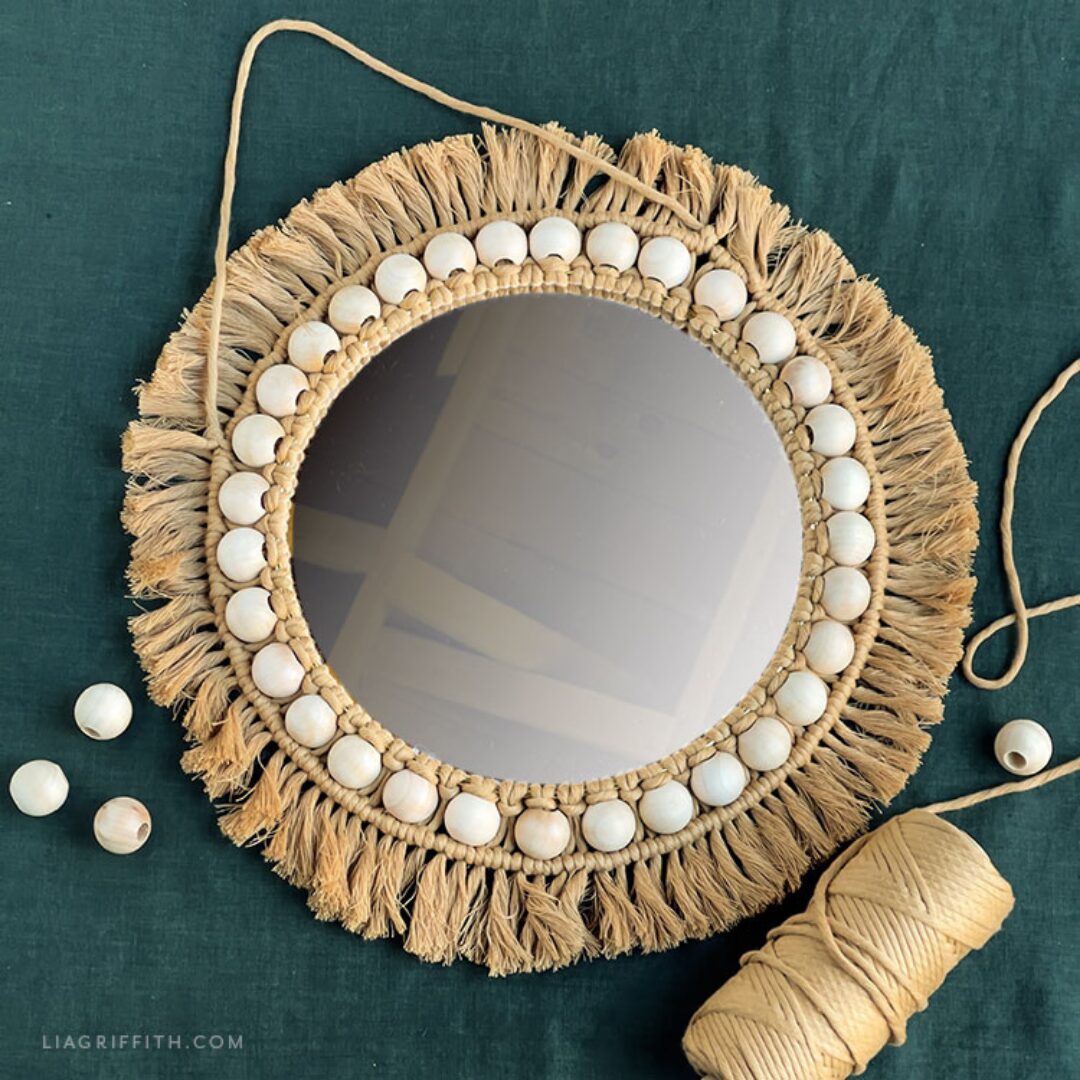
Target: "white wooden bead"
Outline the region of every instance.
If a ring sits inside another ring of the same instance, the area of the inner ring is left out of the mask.
[[[582,833],[586,843],[595,850],[603,852],[612,852],[621,850],[634,840],[637,827],[637,818],[632,808],[623,800],[615,799],[589,805],[582,816]]]
[[[854,636],[848,627],[842,623],[826,618],[813,624],[803,653],[810,668],[819,674],[828,675],[838,674],[846,669],[854,659],[855,645]]]
[[[252,643],[264,640],[273,632],[277,622],[277,617],[271,605],[269,592],[263,588],[256,586],[238,590],[230,597],[225,610],[225,623],[230,632],[241,641]]]
[[[271,485],[260,473],[243,471],[235,473],[225,479],[218,490],[218,505],[223,515],[231,522],[237,525],[253,525],[267,513],[263,503],[263,498]]]
[[[17,808],[25,815],[39,817],[48,815],[59,809],[67,799],[69,788],[68,780],[60,766],[52,761],[36,759],[24,763],[15,770],[9,782],[9,793]]]
[[[738,754],[747,767],[758,772],[766,772],[779,767],[788,759],[792,746],[792,736],[787,727],[777,718],[770,716],[764,716],[758,718],[749,728],[738,737]]]
[[[295,699],[289,706],[285,714],[285,727],[288,734],[298,743],[306,748],[313,749],[324,746],[333,738],[337,731],[337,718],[333,709],[327,701],[318,694],[305,694]]]
[[[219,541],[216,550],[217,564],[222,573],[232,581],[239,583],[250,581],[257,577],[266,565],[265,546],[265,536],[251,527],[241,527],[227,531]]]
[[[502,263],[521,264],[528,255],[528,239],[524,230],[514,222],[506,221],[493,221],[482,227],[476,235],[474,242],[478,257],[485,266],[493,268]]]
[[[543,860],[556,858],[564,852],[570,842],[571,832],[569,821],[561,811],[530,808],[522,812],[516,820],[514,828],[514,838],[517,846],[525,855],[534,859]]]
[[[646,791],[639,802],[638,809],[642,821],[649,829],[662,834],[671,834],[679,831],[687,825],[693,816],[693,801],[689,791],[685,786],[677,781],[671,780],[660,786]]]
[[[827,461],[821,469],[823,497],[834,510],[855,510],[865,504],[869,495],[871,485],[869,475],[862,463],[852,457],[836,457]]]
[[[305,673],[303,667],[290,647],[284,643],[273,642],[262,647],[255,655],[251,664],[251,677],[257,688],[268,697],[283,699],[290,697],[299,690]]]
[[[611,267],[620,272],[627,270],[634,265],[639,249],[639,239],[637,233],[627,225],[617,222],[606,222],[595,227],[588,234],[586,240],[586,253],[594,265]]]
[[[263,412],[275,417],[282,417],[293,415],[297,410],[299,395],[310,387],[304,372],[291,364],[274,364],[265,370],[259,377],[255,388],[256,401]]]
[[[776,364],[786,360],[794,353],[796,346],[796,335],[795,328],[789,320],[780,314],[769,311],[758,311],[749,316],[742,328],[742,339],[754,348],[762,364]]]
[[[290,335],[287,348],[288,358],[291,364],[304,372],[317,372],[322,369],[326,360],[341,349],[340,338],[332,326],[320,321],[313,320],[300,324]]]
[[[748,296],[746,286],[742,278],[734,272],[726,269],[712,269],[702,276],[694,286],[694,302],[711,310],[722,322],[736,318],[745,307]]]
[[[691,786],[693,793],[702,804],[714,807],[726,806],[738,799],[749,781],[749,774],[744,764],[733,754],[726,752],[719,752],[712,757],[694,767],[691,774]]]
[[[389,304],[399,304],[410,293],[423,290],[427,281],[427,274],[421,262],[413,256],[405,253],[398,253],[387,256],[377,267],[374,278],[375,292]]]
[[[1049,762],[1053,752],[1052,738],[1043,726],[1029,719],[1015,719],[1003,725],[995,737],[994,750],[999,764],[1009,772],[1019,776],[1031,776],[1043,770]]]
[[[686,245],[674,237],[658,236],[649,240],[642,246],[638,259],[638,269],[644,278],[657,280],[666,288],[671,289],[683,284],[690,275],[693,264],[693,259]]]
[[[777,710],[782,718],[795,726],[804,727],[816,722],[825,713],[828,701],[828,687],[819,676],[810,671],[799,670],[790,673],[785,681],[776,692],[775,699]]]
[[[861,617],[869,605],[871,597],[871,587],[866,575],[857,569],[844,566],[830,568],[824,575],[821,601],[824,609],[831,618],[844,622],[852,622]]]
[[[784,365],[780,377],[790,390],[793,403],[808,408],[825,403],[832,391],[832,379],[828,367],[821,361],[814,357],[802,355],[794,357]]]
[[[252,468],[260,468],[275,461],[278,441],[286,435],[284,429],[277,419],[262,413],[255,413],[241,419],[233,429],[231,442],[234,453],[241,462]]]
[[[367,788],[377,780],[382,770],[382,760],[377,748],[357,734],[346,734],[336,741],[331,747],[327,757],[327,769],[333,779],[343,787],[355,790]]]
[[[417,773],[406,768],[389,776],[382,792],[382,800],[384,808],[401,822],[412,824],[416,824],[424,821],[431,817],[437,807],[439,798],[437,789],[433,783]]]
[[[556,256],[569,263],[580,255],[582,247],[581,231],[573,222],[561,217],[548,217],[536,223],[529,232],[529,250],[533,258],[538,261],[549,257]]]
[[[342,334],[349,335],[358,334],[367,322],[379,318],[381,311],[381,304],[375,293],[367,287],[358,285],[351,285],[340,289],[330,299],[328,310],[328,319],[335,330]]]
[[[74,704],[74,720],[83,733],[96,740],[109,740],[117,737],[127,729],[132,719],[132,703],[127,693],[120,687],[110,683],[96,683],[84,689]]]
[[[833,457],[847,454],[855,444],[856,436],[856,424],[850,412],[844,407],[834,404],[825,404],[814,407],[807,415],[806,422],[812,433],[811,449],[828,457]]]
[[[423,263],[429,275],[436,280],[445,281],[454,273],[460,271],[470,272],[476,268],[477,256],[474,246],[465,236],[455,232],[437,234],[426,245],[423,255]]]
[[[848,566],[858,566],[866,562],[872,553],[876,542],[875,532],[869,520],[861,514],[851,511],[841,511],[832,515],[826,522],[828,535],[829,553],[838,564]]]
[[[462,792],[451,799],[445,811],[443,825],[448,834],[454,839],[465,844],[478,847],[488,844],[498,833],[502,820],[496,803],[473,794]]]
[[[128,797],[116,797],[103,804],[95,815],[93,825],[95,838],[103,849],[113,854],[128,855],[140,849],[145,844],[151,833],[151,817],[146,807],[138,800]]]

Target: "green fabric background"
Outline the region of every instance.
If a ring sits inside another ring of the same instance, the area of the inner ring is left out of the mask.
[[[1005,610],[995,529],[1004,453],[1027,407],[1080,347],[1080,8],[1072,2],[771,4],[316,2],[303,5],[8,0],[0,32],[0,209],[4,283],[0,293],[4,451],[0,639],[0,773],[38,755],[61,761],[73,784],[68,805],[52,819],[24,819],[3,796],[0,808],[0,1077],[277,1077],[622,1078],[690,1076],[678,1044],[688,1016],[782,916],[778,908],[724,936],[658,956],[589,964],[549,975],[490,981],[477,969],[424,967],[391,943],[366,943],[310,918],[301,895],[218,835],[211,806],[179,769],[180,730],[145,700],[125,626],[119,434],[135,410],[129,387],[150,373],[160,344],[207,283],[230,83],[243,40],[260,22],[284,13],[317,19],[402,67],[466,98],[617,139],[650,126],[759,174],[802,219],[829,230],[934,350],[942,384],[983,493],[978,622]],[[983,843],[1014,886],[1019,903],[1002,934],[952,975],[901,1050],[887,1050],[870,1068],[874,1078],[1080,1076],[1077,781],[967,813],[957,820]],[[322,186],[399,147],[475,126],[372,75],[315,41],[275,39],[258,60],[243,149],[234,243]],[[1032,660],[1011,690],[983,695],[957,680],[930,756],[900,802],[909,806],[1001,780],[989,750],[998,723],[1022,714],[1050,727],[1062,758],[1080,753],[1076,698],[1080,618],[1068,613],[1034,626]],[[1079,588],[1076,390],[1047,419],[1027,453],[1019,498],[1018,553],[1032,603]],[[130,687],[137,719],[118,743],[93,745],[75,731],[69,706],[83,684],[107,678]],[[143,798],[154,814],[154,837],[140,856],[119,860],[96,849],[89,824],[97,803],[122,792]],[[241,1051],[44,1051],[42,1035],[240,1033]],[[1004,641],[985,651],[988,670],[1005,655]]]

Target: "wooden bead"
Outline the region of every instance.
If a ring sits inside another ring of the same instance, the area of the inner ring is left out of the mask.
[[[775,693],[777,711],[784,720],[797,727],[805,727],[819,720],[826,711],[829,693],[828,687],[820,677],[812,672],[803,670],[798,670],[790,673],[785,681]]]
[[[219,488],[217,497],[220,510],[229,521],[237,525],[253,525],[267,513],[262,500],[271,485],[259,472],[236,472],[226,478]]]
[[[265,536],[251,527],[241,527],[227,531],[219,541],[216,550],[217,564],[222,573],[232,581],[240,583],[255,579],[266,565],[265,546]]]
[[[523,263],[528,254],[528,239],[524,230],[514,222],[506,221],[493,221],[481,228],[477,234],[474,241],[476,252],[480,260],[486,267],[493,268],[503,263],[518,265]]]
[[[694,767],[691,773],[691,789],[698,800],[707,806],[718,807],[729,805],[740,797],[749,781],[749,774],[744,764],[733,754],[726,752],[718,752],[712,757]]]
[[[612,852],[621,850],[633,841],[637,828],[637,818],[632,808],[623,800],[615,799],[589,805],[582,818],[582,833],[586,843],[595,850],[603,852]]]
[[[273,632],[277,622],[277,617],[271,605],[270,594],[266,589],[256,586],[238,590],[230,597],[225,610],[225,623],[230,632],[241,641],[251,643],[262,641]]]
[[[337,718],[333,709],[327,701],[318,694],[305,694],[295,699],[285,712],[285,727],[288,734],[298,743],[306,748],[313,749],[324,746],[333,738],[337,731]]]
[[[333,779],[343,787],[354,790],[366,789],[377,780],[382,770],[382,760],[377,748],[357,734],[346,734],[336,741],[331,747],[327,757],[327,769]]]
[[[853,660],[855,652],[855,639],[849,628],[842,623],[829,619],[825,619],[813,624],[803,652],[807,663],[812,670],[822,675],[831,675],[838,674],[847,668]]]
[[[112,854],[127,855],[139,850],[147,841],[151,833],[151,817],[146,807],[138,800],[128,797],[116,797],[103,804],[98,810],[94,818],[93,827],[95,838],[102,848]]]
[[[850,457],[836,457],[826,462],[821,470],[823,498],[835,510],[856,510],[867,502],[871,486],[869,474],[860,461]]]
[[[387,256],[377,267],[374,278],[375,291],[387,303],[397,305],[410,293],[423,290],[427,282],[427,274],[421,262],[413,256],[405,253],[397,253]]]
[[[547,217],[536,223],[529,232],[529,251],[536,261],[555,256],[569,263],[580,255],[582,247],[581,231],[573,222],[561,217]]]
[[[760,772],[766,772],[779,767],[787,761],[792,747],[792,737],[788,728],[777,718],[770,716],[759,717],[738,739],[738,755],[748,768]]]
[[[475,269],[477,262],[477,255],[473,244],[462,234],[454,232],[446,232],[435,236],[427,243],[423,256],[423,263],[429,275],[436,280],[445,281],[455,272],[470,272]]]
[[[690,275],[693,264],[693,259],[686,245],[674,237],[658,236],[649,240],[642,246],[638,259],[638,269],[644,278],[658,281],[666,288],[671,289],[683,284]]]
[[[391,775],[384,786],[382,794],[383,807],[399,821],[410,824],[417,824],[430,818],[437,807],[439,798],[437,789],[433,783],[417,773],[406,768]]]
[[[839,565],[827,571],[823,578],[822,607],[831,618],[844,622],[852,622],[861,617],[869,605],[871,597],[871,587],[866,575],[857,569]]]
[[[84,689],[74,704],[74,719],[80,730],[94,740],[109,740],[117,737],[127,729],[132,719],[132,703],[127,693],[120,687],[110,683],[96,683]]]
[[[850,412],[843,407],[835,404],[823,404],[812,409],[806,417],[806,423],[812,434],[811,449],[828,457],[833,457],[847,454],[856,442],[856,424]]]
[[[526,856],[539,860],[546,860],[556,858],[566,850],[571,838],[571,830],[568,818],[560,811],[531,808],[522,812],[516,820],[514,828],[514,837],[516,845]]]
[[[1052,738],[1043,726],[1029,719],[1015,719],[1003,725],[997,734],[994,744],[995,755],[1000,765],[1009,772],[1019,776],[1031,776],[1043,770],[1049,762],[1053,752]]]
[[[694,287],[694,300],[696,304],[708,308],[723,322],[736,318],[743,310],[746,305],[748,296],[746,286],[742,278],[734,272],[726,269],[712,269],[699,278]]]
[[[276,418],[260,413],[255,413],[241,419],[233,429],[231,440],[232,448],[237,458],[244,464],[253,468],[260,468],[275,461],[278,442],[286,435],[284,429]]]
[[[501,815],[495,802],[467,792],[462,792],[452,798],[446,808],[443,824],[446,831],[452,838],[464,844],[478,847],[490,843],[498,833],[501,823]]]
[[[337,332],[347,335],[357,335],[367,322],[380,318],[381,304],[375,293],[367,287],[358,285],[351,285],[340,289],[331,297],[328,309],[328,319]]]
[[[319,371],[323,368],[325,361],[341,349],[340,338],[332,326],[320,321],[312,320],[301,324],[295,328],[289,338],[287,350],[289,362],[302,371],[312,373]]]
[[[595,227],[588,234],[586,240],[586,253],[593,264],[598,267],[606,266],[621,272],[627,270],[634,265],[639,249],[639,240],[636,232],[625,224],[616,222],[606,222]]]
[[[232,581],[239,583],[251,581],[258,576],[266,565],[265,546],[265,536],[251,527],[241,527],[230,530],[219,540],[216,551],[216,561],[221,572]]]
[[[273,642],[260,648],[251,662],[251,677],[259,691],[268,697],[282,699],[290,697],[298,691],[304,678],[304,668],[290,647],[284,643]]]
[[[872,553],[876,542],[876,536],[872,525],[866,517],[853,511],[841,511],[832,515],[826,522],[830,555],[838,564],[853,567],[865,563]]]
[[[662,785],[644,792],[637,808],[642,821],[652,831],[662,834],[670,834],[678,832],[688,824],[693,815],[693,801],[688,789],[678,781],[670,780]]]
[[[24,763],[15,770],[9,782],[9,793],[19,811],[28,816],[40,817],[48,815],[59,809],[67,799],[69,788],[68,780],[59,764],[43,759],[36,759]]]
[[[255,389],[255,397],[260,409],[265,413],[275,417],[285,417],[296,413],[300,395],[309,388],[308,379],[304,372],[293,365],[284,363],[272,365],[259,376]]]
[[[790,358],[796,349],[796,335],[795,328],[789,320],[780,314],[769,311],[758,311],[749,316],[742,328],[742,340],[754,348],[762,364],[777,364]]]
[[[832,391],[832,377],[826,364],[816,358],[804,355],[795,357],[785,364],[781,373],[781,379],[788,387],[794,404],[808,408],[825,403]]]

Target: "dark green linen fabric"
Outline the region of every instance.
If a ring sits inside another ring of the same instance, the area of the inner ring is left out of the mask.
[[[231,75],[244,39],[261,21],[284,14],[317,19],[390,61],[463,97],[617,139],[649,127],[758,173],[802,219],[832,232],[858,268],[874,276],[936,355],[938,374],[981,487],[978,622],[1005,610],[996,529],[1003,456],[1023,414],[1059,368],[1080,350],[1080,68],[1080,8],[1066,0],[1003,4],[937,2],[839,4],[357,3],[144,4],[9,0],[0,29],[0,215],[3,438],[0,652],[0,773],[33,756],[61,761],[73,784],[69,802],[57,816],[33,821],[0,804],[0,1076],[16,1078],[289,1077],[603,1078],[689,1077],[678,1043],[690,1014],[804,894],[725,935],[662,955],[588,964],[558,973],[492,982],[471,966],[425,967],[388,942],[368,943],[310,918],[300,894],[218,835],[211,806],[179,769],[180,730],[145,700],[126,630],[118,436],[135,409],[129,387],[149,374],[161,342],[207,284]],[[870,1068],[874,1078],[1057,1078],[1080,1075],[1080,946],[1077,833],[1080,791],[1075,780],[956,818],[985,845],[1018,894],[1004,931],[951,976],[902,1049],[886,1051]],[[243,148],[234,242],[282,214],[303,196],[396,148],[476,126],[385,82],[315,41],[276,39],[258,60]],[[1060,758],[1080,753],[1077,700],[1080,618],[1071,612],[1033,626],[1033,657],[1012,689],[986,695],[957,680],[925,765],[896,805],[915,805],[999,781],[989,744],[998,723],[1017,715],[1036,717],[1054,733]],[[1076,389],[1039,430],[1026,456],[1018,503],[1017,550],[1032,603],[1079,588]],[[132,730],[116,743],[91,744],[75,731],[69,707],[83,684],[107,678],[128,686],[137,700]],[[141,797],[154,813],[154,835],[141,855],[121,860],[97,850],[89,826],[95,806],[116,793]],[[81,1035],[180,1036],[182,1049],[48,1049]],[[197,1034],[242,1036],[242,1050],[192,1049]],[[988,669],[1005,657],[1004,640],[985,650]]]

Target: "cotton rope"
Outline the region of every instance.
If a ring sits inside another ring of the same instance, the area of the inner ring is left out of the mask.
[[[204,391],[207,437],[220,444],[222,436],[217,410],[218,366],[221,326],[226,288],[228,245],[244,100],[254,58],[260,46],[266,39],[279,32],[306,34],[326,42],[378,73],[430,100],[464,114],[527,132],[626,185],[644,198],[669,210],[691,229],[699,230],[703,225],[682,203],[550,129],[490,108],[465,101],[411,76],[375,57],[339,35],[312,21],[281,19],[264,24],[250,38],[243,52],[236,76],[223,172],[223,183],[214,256],[215,272],[207,347],[207,364]]]
[[[900,814],[850,845],[823,873],[808,907],[770,932],[764,947],[741,958],[740,971],[711,996],[690,1021],[682,1043],[687,1057],[700,1074],[718,1080],[836,1080],[860,1073],[887,1042],[903,1043],[908,1018],[922,1010],[952,968],[972,950],[980,948],[999,930],[1014,902],[1011,888],[973,838],[936,816],[1007,796],[1027,792],[1080,771],[1078,757],[1036,775]],[[996,620],[969,641],[964,660],[964,674],[978,687],[997,690],[1012,683],[1026,661],[1029,619],[1080,604],[1079,594],[1027,609],[1013,552],[1012,521],[1019,462],[1025,445],[1043,414],[1080,368],[1080,358],[1065,368],[1028,414],[1010,450],[1004,483],[1001,530],[1004,565],[1015,613]],[[971,665],[978,647],[1000,629],[1017,624],[1017,644],[1008,670],[997,680],[973,675]]]
[[[1080,605],[1080,593],[1067,596],[1030,608],[1026,606],[1014,555],[1012,526],[1018,470],[1023,449],[1045,411],[1061,394],[1069,382],[1080,370],[1080,357],[1061,371],[1053,383],[1032,407],[1010,449],[1004,482],[1000,529],[1003,565],[1013,607],[1013,612],[992,622],[970,639],[962,661],[962,669],[966,678],[978,688],[993,690],[1004,688],[1012,683],[1024,665],[1029,647],[1029,620]],[[1017,628],[1013,655],[1007,670],[999,677],[992,679],[977,675],[973,669],[975,655],[982,644],[1001,630],[1014,624]]]

